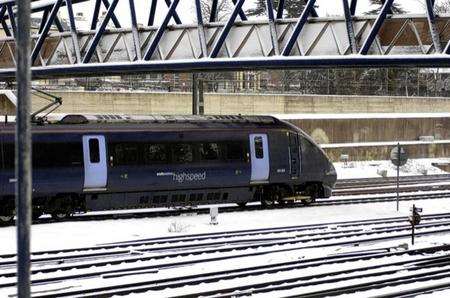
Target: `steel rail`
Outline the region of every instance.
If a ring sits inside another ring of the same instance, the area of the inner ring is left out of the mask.
[[[363,220],[335,222],[319,224],[280,227],[245,230],[195,234],[183,236],[170,236],[118,242],[102,244],[96,246],[57,250],[51,250],[32,252],[32,256],[59,254],[64,253],[85,252],[108,249],[130,248],[150,244],[163,244],[187,242],[203,240],[222,239],[245,236],[264,235],[278,233],[307,231],[318,230],[327,230],[330,226],[337,227],[346,227],[344,228],[373,225],[400,223],[405,222],[405,217],[394,217],[392,218],[387,218]],[[450,219],[450,213],[437,214],[423,215],[422,222],[433,220],[438,220]],[[0,255],[0,259],[6,259],[15,258],[15,254]],[[316,236],[319,233],[315,232]]]
[[[230,252],[244,251],[249,249],[266,248],[270,248],[271,246],[296,245],[303,243],[328,240],[338,240],[342,238],[365,236],[371,235],[375,237],[365,238],[359,238],[352,240],[347,240],[314,244],[264,251],[242,252],[236,255],[230,255],[219,257],[222,260],[245,256],[251,256],[264,255],[268,253],[278,252],[297,251],[305,249],[318,248],[366,243],[371,243],[389,240],[410,238],[409,228],[394,228],[390,232],[397,232],[406,231],[406,233],[378,237],[375,235],[387,233],[389,231],[366,231],[358,233],[330,236],[313,239],[309,239],[272,241],[270,242],[228,247],[218,247],[170,252],[166,248],[159,254],[149,256],[133,257],[121,259],[115,259],[102,261],[84,262],[80,264],[72,265],[64,264],[60,266],[54,266],[32,269],[32,274],[43,273],[41,274],[59,271],[66,271],[74,269],[85,269],[93,267],[100,267],[108,265],[120,265],[118,264],[141,262],[153,260],[160,260],[168,258],[176,258],[190,256]],[[447,227],[434,230],[421,231],[416,233],[417,237],[450,232],[450,224],[442,224]],[[1,272],[0,276],[5,278],[16,276],[16,272]],[[152,249],[139,249],[139,252],[148,252],[153,251]],[[189,262],[199,262],[191,259]],[[128,271],[134,271],[129,268]]]
[[[298,234],[289,236],[264,238],[246,238],[200,243],[180,244],[164,246],[159,246],[147,248],[141,248],[150,243],[144,243],[124,245],[120,245],[101,248],[112,250],[103,252],[63,255],[49,256],[31,259],[33,265],[41,263],[48,265],[52,262],[58,264],[63,263],[68,260],[82,261],[84,259],[89,259],[93,257],[119,257],[130,256],[134,253],[139,252],[148,252],[176,250],[191,248],[196,248],[223,245],[231,246],[232,245],[246,243],[246,244],[285,240],[312,237],[307,241],[318,241],[322,240],[335,239],[336,235],[349,237],[367,235],[363,228],[357,229],[349,229],[336,231],[320,232],[312,232],[308,234]],[[402,225],[378,227],[373,227],[372,230],[378,232],[389,232],[406,230],[410,228],[410,223]],[[437,222],[423,223],[417,227],[420,229],[432,227],[440,227],[450,225],[450,221],[441,221]],[[12,257],[11,260],[0,262],[0,269],[6,266],[15,264],[15,261]],[[294,233],[301,230],[283,230],[276,233]],[[126,246],[128,250],[115,250]],[[316,239],[315,236],[321,236],[321,238]],[[324,237],[332,234],[333,237]],[[151,243],[152,246],[160,243]],[[198,239],[190,241],[199,241]],[[141,247],[136,249],[132,247]]]
[[[219,282],[225,280],[270,274],[314,267],[324,265],[324,261],[327,260],[326,265],[334,265],[348,262],[378,259],[402,255],[413,255],[420,254],[417,251],[411,250],[398,253],[369,253],[347,258],[331,257],[318,258],[305,260],[307,262],[295,261],[257,266],[238,268],[240,269],[218,271],[207,273],[203,273],[185,276],[181,278],[168,278],[122,285],[105,286],[93,289],[79,290],[74,290],[57,294],[62,297],[73,295],[84,295],[88,294],[87,297],[94,297],[91,295],[123,295],[148,291],[158,291],[163,289],[197,285],[203,283],[208,283]],[[330,271],[323,273],[315,274],[303,277],[294,277],[290,279],[275,280],[230,288],[224,290],[229,292],[244,291],[250,288],[266,287],[270,285],[301,281],[308,283],[308,281],[326,277],[372,270],[382,268],[385,266],[398,266],[413,265],[417,263],[428,262],[445,261],[450,262],[448,255],[442,256],[420,257],[416,259],[371,265],[350,269]],[[347,277],[348,278],[359,278],[389,274],[395,273],[405,268],[399,268],[392,270],[378,271],[377,273],[361,274],[357,276]],[[219,292],[223,293],[224,289],[214,291],[208,292],[202,292],[201,295],[216,294]],[[432,248],[427,252],[432,253],[437,251]],[[44,294],[41,298],[48,297]],[[324,283],[322,280],[317,283]],[[341,281],[346,279],[344,276]],[[340,279],[334,279],[336,282]]]

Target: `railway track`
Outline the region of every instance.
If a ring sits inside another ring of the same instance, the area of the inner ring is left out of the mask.
[[[174,209],[158,209],[154,210],[150,209],[145,210],[125,210],[118,212],[108,212],[97,214],[88,213],[86,214],[76,214],[68,219],[60,220],[56,220],[49,218],[38,219],[33,222],[35,224],[46,224],[64,221],[72,221],[70,222],[83,221],[110,220],[119,219],[131,219],[157,217],[162,217],[186,215],[208,214],[210,206],[201,206],[199,207],[194,207]],[[353,198],[339,198],[339,196],[328,199],[319,199],[310,205],[310,207],[319,206],[332,206],[358,204],[378,203],[387,202],[392,202],[396,201],[396,194],[390,193],[385,195],[367,196],[357,196]],[[426,200],[430,200],[450,198],[450,189],[447,191],[430,191],[426,193],[416,193],[412,194],[404,193],[400,194],[399,199],[401,201]],[[223,205],[218,207],[221,213],[264,210],[265,208],[256,202],[255,204],[250,204],[244,208],[232,205]],[[275,205],[270,207],[270,209],[295,208],[305,208],[304,204],[300,203],[285,205]]]
[[[369,178],[347,179],[342,179],[338,180],[336,184],[335,189],[344,189],[362,187],[385,186],[391,186],[396,185],[396,177],[389,177],[383,178],[382,176],[378,178]],[[443,182],[450,181],[450,174],[439,174],[435,175],[429,175],[401,176],[399,180],[401,184],[417,184],[429,182]]]
[[[391,192],[396,192],[397,186],[396,178],[372,178],[370,179],[359,179],[339,180],[337,183],[333,192],[333,196],[337,196],[367,194],[377,194]],[[423,191],[442,190],[450,190],[450,175],[432,175],[428,176],[422,176],[400,177],[400,186],[399,191],[402,192]]]
[[[373,278],[384,280],[388,276],[407,271],[417,279],[424,269],[430,275],[443,278],[442,268],[450,269],[450,244],[421,249],[407,250],[399,245],[409,237],[410,226],[405,217],[394,217],[371,220],[336,222],[320,224],[222,232],[203,234],[171,236],[103,244],[97,246],[38,252],[32,253],[32,278],[34,297],[105,297],[143,292],[147,292],[151,295],[170,297],[196,297],[204,295],[219,294],[223,296],[266,293],[302,288],[312,297],[321,297],[324,285],[332,285],[332,290],[341,289],[341,293],[352,290],[347,287],[336,287],[336,282],[353,282],[360,279],[360,292],[372,289],[362,287],[362,281]],[[416,227],[418,237],[450,233],[450,213],[424,215],[421,224]],[[15,254],[0,255],[0,294],[10,295],[16,285]],[[314,276],[301,276],[305,272],[314,272]],[[320,286],[322,290],[315,291],[309,288]],[[379,245],[372,249],[364,248],[369,245]],[[309,257],[312,250],[320,252]],[[180,275],[179,271],[184,269],[188,273]]]

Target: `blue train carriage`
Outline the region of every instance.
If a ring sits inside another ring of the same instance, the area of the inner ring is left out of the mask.
[[[270,116],[147,116],[143,117],[118,115],[65,115],[40,125],[33,125],[33,219],[45,214],[51,214],[53,218],[62,219],[78,212],[140,208],[180,206],[225,203],[236,203],[243,207],[247,202],[259,201],[265,206],[276,204],[288,204],[300,199],[307,205],[319,197],[329,197],[336,181],[335,169],[322,150],[300,129]],[[7,222],[13,220],[15,179],[14,174],[14,123],[3,120],[0,125],[0,221]]]

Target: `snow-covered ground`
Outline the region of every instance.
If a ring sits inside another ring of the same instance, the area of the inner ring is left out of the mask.
[[[414,203],[424,208],[424,213],[433,213],[450,212],[450,198],[441,200],[408,201],[400,203],[400,212],[396,212],[394,203],[381,203],[337,206],[319,206],[315,207],[241,212],[223,213],[219,215],[219,226],[209,225],[210,220],[209,215],[190,215],[154,218],[105,220],[80,222],[69,222],[33,225],[32,234],[32,251],[51,249],[69,248],[87,246],[103,243],[169,235],[175,235],[168,230],[175,225],[180,234],[198,233],[295,225],[375,218],[408,215],[410,206]],[[376,170],[386,169],[389,176],[396,176],[396,168],[388,161],[374,161],[372,162],[351,162],[346,165],[339,163],[335,164],[339,179],[352,178],[380,177]],[[434,161],[449,161],[450,159],[420,159],[418,160],[410,160],[407,165],[401,168],[401,175],[422,175],[424,168],[429,174],[441,174],[446,173],[430,165]],[[0,253],[11,253],[15,251],[16,243],[15,227],[0,227]]]
[[[165,217],[132,219],[122,219],[79,222],[69,222],[42,224],[34,224],[32,230],[32,251],[55,249],[83,247],[106,243],[155,237],[249,229],[323,223],[340,221],[370,219],[401,216],[408,216],[413,203],[423,208],[425,214],[450,212],[450,199],[446,199],[400,202],[400,211],[396,212],[396,202],[334,206],[322,206],[302,208],[232,212],[219,214],[219,225],[210,225],[210,215],[196,215]],[[2,227],[0,231],[0,253],[15,253],[16,233],[15,227]],[[176,232],[168,231],[173,229],[176,224]]]
[[[395,177],[397,173],[396,165],[395,167],[390,160],[382,160],[380,161],[351,161],[345,164],[341,162],[334,163],[337,173],[339,179],[373,178],[381,177],[380,173],[385,169],[387,172],[387,177]],[[450,158],[436,158],[434,159],[431,158],[427,159],[410,159],[405,166],[400,167],[400,176],[408,176],[423,175],[426,173],[427,175],[442,174],[449,174],[444,171],[432,165],[432,163],[450,163]]]
[[[400,202],[400,211],[396,212],[396,202],[391,202],[364,204],[294,208],[232,212],[218,214],[219,225],[210,225],[210,216],[193,214],[179,216],[132,219],[124,219],[35,224],[32,228],[32,251],[85,247],[114,242],[129,241],[165,236],[171,236],[239,230],[303,225],[356,220],[378,219],[382,218],[404,216],[406,225],[412,204],[423,208],[423,214],[442,213],[450,213],[450,198],[443,199],[408,201]],[[263,264],[272,264],[301,259],[317,257],[367,249],[377,249],[385,247],[401,247],[409,243],[409,239],[402,238],[380,242],[361,244],[361,246],[333,246],[314,249],[297,249],[251,257],[237,256],[225,261],[206,262],[187,266],[177,266],[158,271],[157,273],[139,274],[115,278],[74,279],[60,283],[43,284],[32,288],[34,292],[70,288],[77,289],[151,280],[158,278],[184,276],[196,273],[239,268],[246,266],[250,268]],[[388,161],[354,162],[345,165],[337,162],[336,167],[339,178],[354,178],[379,177],[377,170],[387,170],[388,176],[396,175],[395,167]],[[421,175],[426,169],[428,174],[441,174],[445,172],[431,166],[432,162],[449,160],[426,160],[411,160],[407,165],[401,168],[401,175]],[[334,270],[333,263],[309,269],[294,270],[265,275],[263,280],[302,277]],[[16,227],[1,227],[0,232],[0,253],[15,253],[16,245]],[[166,289],[160,292],[136,294],[135,297],[165,297],[200,290],[209,290],[210,284],[200,284],[190,288]],[[314,287],[299,287],[292,290],[263,294],[257,296],[268,297],[299,294],[324,288],[350,284],[356,281],[350,281]],[[417,248],[450,243],[448,234],[441,233],[418,238],[414,247]],[[220,281],[220,288],[224,287],[261,282],[260,276]],[[355,262],[339,265],[341,269],[350,269],[359,266],[376,264],[376,260],[363,262]],[[0,295],[11,295],[15,290],[11,288],[0,289]],[[438,294],[425,297],[447,297],[448,290]],[[132,264],[122,264],[115,268],[147,264],[147,262]],[[196,256],[176,257],[176,260],[195,259]],[[404,260],[412,257],[404,255],[389,260]],[[109,269],[110,265],[103,268],[85,268],[86,271]],[[407,289],[412,285],[395,286],[395,290]],[[172,260],[148,261],[148,263],[168,262]],[[389,270],[390,266],[387,262],[385,267],[376,270]],[[450,277],[435,282],[450,282]],[[409,273],[401,270],[397,275],[402,276]],[[58,276],[64,272],[54,272],[51,276]],[[370,278],[375,281],[387,276]],[[279,246],[279,248],[293,247],[294,245]],[[35,274],[34,278],[40,278],[41,274]],[[372,293],[381,294],[383,290]],[[10,280],[3,278],[3,283]],[[240,254],[236,251],[229,254]]]

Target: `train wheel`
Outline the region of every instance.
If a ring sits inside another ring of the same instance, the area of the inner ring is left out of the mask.
[[[273,206],[274,205],[274,201],[270,199],[264,199],[261,201],[261,205],[265,208],[269,208]]]
[[[317,188],[315,185],[311,185],[307,187],[305,192],[309,197],[310,198],[303,199],[302,202],[305,206],[307,206],[315,202],[317,197]]]
[[[33,210],[32,215],[32,219],[35,220],[39,219],[43,214],[42,211],[38,210],[34,211],[36,210]]]
[[[245,208],[247,204],[247,202],[240,202],[236,204],[241,208]]]
[[[273,207],[274,203],[275,205],[276,198],[275,193],[272,191],[268,190],[263,193],[261,200],[261,204],[264,208],[268,208]]]
[[[14,215],[0,215],[0,225],[6,225],[11,224],[14,218]]]
[[[69,218],[73,212],[72,206],[72,202],[70,197],[66,197],[63,196],[53,199],[52,204],[53,207],[50,213],[53,219],[56,220],[63,220]]]
[[[69,213],[65,211],[56,211],[52,213],[51,212],[51,217],[55,220],[62,220],[66,219],[70,217],[70,213]]]

